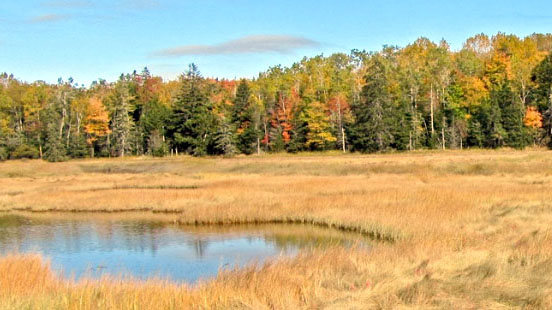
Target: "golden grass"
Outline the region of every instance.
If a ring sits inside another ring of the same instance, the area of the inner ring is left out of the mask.
[[[301,222],[360,231],[391,242],[378,244],[369,252],[338,248],[303,254],[293,259],[280,259],[261,266],[224,272],[215,279],[195,287],[182,286],[158,280],[142,282],[112,279],[86,280],[75,283],[57,278],[39,257],[11,256],[0,259],[0,308],[61,309],[424,309],[552,309],[552,152],[542,150],[502,151],[470,151],[424,152],[367,156],[326,154],[274,155],[226,159],[180,157],[161,159],[136,158],[103,160],[88,160],[51,164],[38,161],[23,161],[0,163],[0,210],[61,211],[85,211],[106,212],[136,210],[151,212],[169,212],[167,220],[177,220],[182,224],[215,224]],[[5,269],[13,276],[5,278]]]

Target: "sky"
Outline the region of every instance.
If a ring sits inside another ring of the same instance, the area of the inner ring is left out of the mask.
[[[306,56],[327,55],[337,52],[349,53],[353,49],[377,51],[384,45],[405,46],[420,37],[426,37],[437,42],[444,38],[454,50],[460,49],[467,38],[479,33],[494,34],[500,31],[523,36],[538,32],[552,32],[552,1],[470,0],[441,1],[403,0],[302,0],[30,0],[2,0],[0,4],[0,72],[12,73],[19,79],[26,81],[44,80],[51,83],[63,78],[72,77],[77,83],[87,85],[100,78],[113,82],[121,73],[140,72],[146,65],[152,74],[168,79],[174,79],[187,69],[189,63],[195,63],[204,76],[224,78],[252,78],[274,65],[288,66]]]

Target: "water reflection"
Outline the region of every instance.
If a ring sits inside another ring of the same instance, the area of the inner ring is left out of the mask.
[[[260,262],[279,255],[295,255],[300,249],[341,245],[350,246],[362,240],[359,235],[332,230],[300,225],[273,225],[218,227],[183,227],[169,223],[174,219],[166,215],[138,214],[104,215],[92,214],[8,214],[0,216],[0,254],[15,252],[38,252],[50,258],[54,269],[68,276],[81,277],[85,275],[96,277],[105,273],[118,275],[127,274],[140,278],[156,276],[165,277],[179,281],[194,282],[201,278],[214,276],[220,268],[242,266],[253,261]]]

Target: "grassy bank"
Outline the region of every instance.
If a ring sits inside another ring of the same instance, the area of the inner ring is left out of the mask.
[[[120,281],[116,279],[86,280],[75,283],[58,279],[48,268],[47,262],[36,256],[8,256],[0,259],[0,275],[14,274],[0,279],[0,308],[75,309],[150,309],[154,308],[229,309],[433,309],[550,309],[552,303],[552,153],[544,150],[518,151],[468,151],[428,152],[364,156],[330,154],[270,155],[258,157],[239,157],[230,159],[178,157],[159,159],[138,158],[90,160],[51,164],[38,161],[16,161],[0,163],[0,210],[109,212],[135,210],[170,214],[170,218],[187,225],[254,223],[300,222],[360,231],[377,238],[392,241],[377,244],[370,253],[338,248],[322,252],[305,253],[294,259],[281,259],[260,267],[224,272],[215,279],[195,287],[180,286],[159,280],[145,281]]]

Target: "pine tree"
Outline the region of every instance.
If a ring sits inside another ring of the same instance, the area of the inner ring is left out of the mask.
[[[48,108],[46,112],[47,125],[46,129],[45,150],[43,158],[50,162],[58,162],[66,160],[66,149],[61,137],[59,133],[59,123],[61,118],[61,114],[59,110],[59,105],[57,102],[53,102]]]
[[[238,86],[231,111],[231,120],[236,132],[236,145],[240,152],[247,154],[251,154],[255,152],[257,147],[257,142],[260,136],[260,132],[258,128],[258,122],[255,121],[255,111],[250,99],[251,95],[251,92],[246,80],[242,80]]]
[[[166,142],[165,141],[163,136],[156,130],[155,130],[150,133],[147,143],[148,144],[148,148],[147,150],[149,154],[155,157],[162,157],[168,154],[168,147]]]
[[[115,152],[116,156],[124,157],[131,149],[131,132],[134,125],[130,115],[130,102],[131,98],[129,91],[128,78],[123,76],[118,80],[112,100],[114,105],[113,109],[112,124],[112,134]]]
[[[150,154],[152,148],[149,143],[153,141],[158,142],[157,138],[160,137],[164,145],[166,145],[166,126],[170,119],[171,115],[170,109],[156,98],[155,98],[144,104],[143,109],[148,113],[143,113],[140,118],[139,125],[141,132],[144,136],[145,148]]]
[[[503,127],[506,134],[505,143],[508,146],[519,149],[523,149],[529,142],[529,135],[523,123],[524,112],[524,108],[520,102],[514,98],[515,95],[507,83],[506,82],[497,93],[498,99],[502,108]]]
[[[234,124],[230,123],[226,118],[222,118],[219,127],[218,125],[218,130],[216,134],[215,145],[216,149],[215,153],[221,154],[227,156],[232,156],[239,152],[235,144],[236,137],[235,133]]]
[[[480,121],[473,117],[471,117],[468,121],[468,128],[467,145],[470,146],[477,147],[481,147],[483,146],[484,136],[482,129],[482,127]]]
[[[549,54],[541,63],[534,68],[532,75],[532,79],[535,83],[535,94],[534,99],[538,109],[542,112],[543,120],[543,132],[545,140],[550,148],[552,149],[552,54]]]
[[[500,100],[499,91],[493,90],[491,93],[491,97],[490,101],[487,106],[483,108],[481,112],[483,115],[485,122],[484,130],[486,141],[485,146],[492,148],[497,148],[503,146],[506,135],[503,125],[502,115],[500,107]]]
[[[393,138],[393,142],[392,147],[396,149],[401,151],[408,150],[411,143],[412,120],[408,102],[404,102],[399,104],[398,108],[394,111],[394,115],[392,115],[393,123],[391,127]]]
[[[216,132],[214,115],[212,111],[212,105],[202,88],[203,79],[195,65],[191,64],[188,71],[183,77],[181,92],[178,96],[173,109],[173,116],[170,128],[175,148],[196,156],[207,155],[209,146],[215,141],[214,136]]]
[[[86,138],[82,135],[78,135],[74,134],[75,135],[71,135],[70,139],[69,146],[67,149],[68,155],[72,158],[83,158],[89,155],[89,150],[87,146]]]
[[[390,146],[393,141],[393,136],[391,131],[392,118],[392,104],[388,90],[386,68],[380,56],[377,55],[372,58],[367,70],[365,79],[366,83],[362,90],[361,99],[359,103],[353,105],[351,109],[355,119],[354,123],[348,127],[348,134],[353,150],[364,152],[369,152],[384,151]]]
[[[287,152],[295,153],[308,150],[307,145],[307,136],[309,131],[307,118],[305,116],[308,106],[303,99],[296,108],[292,120],[290,134],[291,134],[289,143],[287,145]]]

